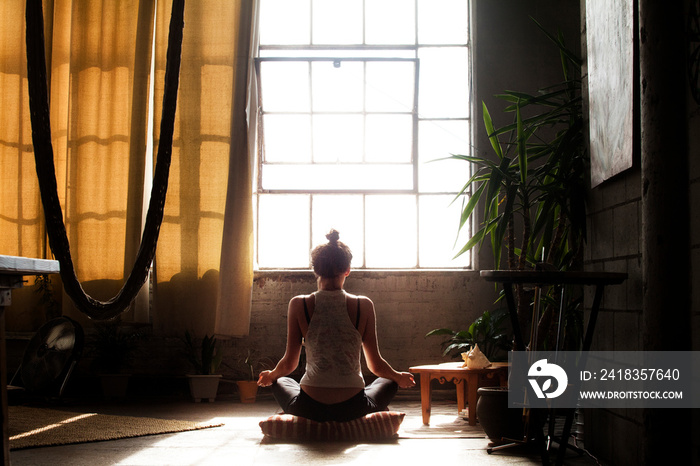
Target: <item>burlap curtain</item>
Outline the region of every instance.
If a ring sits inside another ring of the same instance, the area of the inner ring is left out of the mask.
[[[155,113],[154,135],[158,136],[171,2],[149,0],[89,2],[57,0],[44,2],[50,86],[51,119],[57,179],[76,272],[86,291],[99,300],[113,297],[129,272],[139,244],[144,213],[144,181],[152,175],[145,170],[149,105]],[[252,0],[197,0],[187,2],[181,78],[170,187],[156,263],[156,294],[151,318],[157,332],[180,335],[186,328],[196,333],[242,335],[248,332],[252,278],[252,250],[251,165],[247,144],[246,86],[254,9]],[[0,254],[48,257],[31,144],[31,131],[28,114],[24,36],[24,0],[5,0],[0,3],[0,100],[0,161],[2,169],[0,192]],[[149,320],[147,288],[124,318],[138,320]],[[149,82],[154,13],[156,28],[155,67],[155,106],[149,103]],[[76,315],[66,298],[63,313]]]
[[[149,66],[152,39],[153,7],[151,1],[107,2],[89,2],[61,0],[49,1],[44,0],[45,31],[50,95],[51,120],[57,182],[73,258],[79,278],[87,292],[98,299],[105,300],[115,295],[131,265],[140,240],[144,178]],[[24,20],[25,0],[8,0],[1,3],[2,59],[0,65],[0,92],[2,96],[1,126],[3,133],[0,149],[3,176],[0,227],[2,241],[0,253],[14,255],[51,258],[51,252],[47,250],[31,141],[27,93]],[[147,316],[147,310],[140,309],[148,300],[137,300],[125,318],[132,319],[135,313]],[[66,298],[63,313],[73,316],[77,314]]]
[[[153,321],[155,329],[167,335],[187,329],[197,335],[208,334],[235,336],[248,334],[253,277],[252,160],[248,135],[254,126],[255,115],[247,108],[252,55],[253,17],[256,8],[253,0],[200,0],[186,3],[182,64],[173,156],[168,197],[157,253]],[[161,1],[158,5],[156,36],[156,95],[161,95],[165,64],[165,47],[170,1]],[[155,101],[156,129],[160,113],[160,102]]]

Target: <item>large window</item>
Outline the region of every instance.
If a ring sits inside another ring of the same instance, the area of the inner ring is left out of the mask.
[[[354,253],[354,268],[462,268],[471,266],[471,255],[454,256],[470,233],[468,225],[457,238],[462,198],[454,200],[469,176],[468,163],[443,159],[451,154],[471,153],[471,84],[468,0],[261,0],[259,59],[255,62],[260,90],[260,131],[256,195],[256,260],[259,268],[307,268],[310,248],[324,241],[329,228],[336,228]]]

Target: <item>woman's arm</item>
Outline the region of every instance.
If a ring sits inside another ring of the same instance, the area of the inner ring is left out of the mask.
[[[372,301],[367,298],[360,298],[360,305],[361,319],[363,322],[363,350],[368,367],[370,371],[379,377],[387,378],[393,380],[402,388],[408,388],[413,387],[415,383],[413,375],[407,372],[398,372],[392,368],[390,364],[382,357],[379,350],[376,329],[376,318],[375,309]]]
[[[257,385],[262,386],[269,386],[280,377],[285,376],[295,370],[298,365],[301,351],[302,334],[299,322],[300,313],[302,312],[302,297],[298,296],[290,300],[288,307],[288,315],[287,338],[286,350],[284,355],[273,370],[261,371]]]

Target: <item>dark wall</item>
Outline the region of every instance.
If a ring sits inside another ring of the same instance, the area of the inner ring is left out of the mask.
[[[555,35],[562,31],[569,48],[576,52],[580,50],[580,8],[578,0],[473,0],[474,72],[474,83],[475,95],[473,116],[475,120],[474,133],[475,148],[478,155],[495,157],[483,124],[482,101],[486,104],[496,127],[511,123],[513,118],[512,113],[503,113],[506,102],[494,96],[508,90],[535,93],[538,89],[564,81],[558,48],[539,28],[533,19],[540,23],[545,30]],[[493,269],[492,254],[488,247],[484,247],[479,255],[478,269]]]

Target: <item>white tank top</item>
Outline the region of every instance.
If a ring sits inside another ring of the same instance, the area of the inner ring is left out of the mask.
[[[304,385],[319,387],[341,387],[364,388],[365,385],[361,370],[361,360],[362,338],[348,314],[345,290],[329,291],[322,290],[315,293],[315,305],[313,314],[310,320],[305,340],[306,362],[306,369],[300,383]]]

